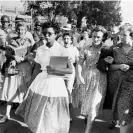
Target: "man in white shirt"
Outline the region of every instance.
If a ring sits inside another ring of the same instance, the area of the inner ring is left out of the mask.
[[[10,20],[9,16],[5,15],[4,14],[1,18],[1,25],[2,23],[1,28],[6,34],[6,40],[8,43],[11,37],[10,35],[12,32],[12,30],[10,24]]]

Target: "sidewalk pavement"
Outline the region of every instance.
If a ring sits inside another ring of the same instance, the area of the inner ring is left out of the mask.
[[[28,128],[26,124],[22,121],[24,120],[18,116],[17,117],[14,113],[15,109],[12,109],[11,114],[11,119],[10,119],[6,122],[2,124],[0,124],[0,133],[32,133]],[[108,121],[110,118],[110,112],[109,110],[105,110],[101,115],[97,117],[96,121],[94,122],[93,127],[91,133],[119,133],[119,127],[117,127],[113,130],[109,130],[108,127]],[[72,116],[73,120],[71,124],[69,133],[84,133],[85,131],[86,126],[84,122],[84,120],[82,116],[80,116],[79,111],[78,109],[72,109]],[[0,108],[3,113],[4,110],[4,106],[0,105]]]

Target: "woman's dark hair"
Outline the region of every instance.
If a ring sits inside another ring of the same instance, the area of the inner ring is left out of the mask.
[[[88,32],[88,33],[90,39],[92,37],[92,33],[90,28],[89,27],[85,27],[82,29],[82,33],[87,32]],[[83,39],[83,38],[82,37],[82,39]]]
[[[102,41],[105,42],[107,40],[108,34],[106,29],[102,26],[97,26],[92,30],[92,34],[94,32],[99,32],[99,31],[103,33],[103,37]]]
[[[106,31],[103,35],[103,37],[102,41],[105,42],[106,41],[108,37],[108,33]]]
[[[87,27],[84,27],[82,30],[82,32],[88,32],[88,34],[91,34],[91,29]]]
[[[63,34],[63,38],[66,36],[70,36],[73,43],[73,34],[70,32],[66,32]]]
[[[130,35],[133,39],[133,32],[131,32]]]
[[[52,22],[47,22],[43,24],[42,27],[42,32],[43,32],[48,28],[53,28],[56,34],[59,33],[59,27],[58,23]]]

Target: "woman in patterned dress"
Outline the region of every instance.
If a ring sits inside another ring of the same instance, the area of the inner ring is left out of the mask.
[[[112,108],[112,112],[114,117],[114,120],[118,120],[119,122],[120,128],[120,132],[123,133],[129,133],[133,132],[129,130],[133,129],[133,41],[131,35],[131,28],[129,28],[125,27],[121,33],[121,46],[116,48],[115,47],[113,51],[114,55],[114,64],[111,65],[111,69],[109,79],[109,87],[114,90],[114,96]]]
[[[62,76],[56,75],[57,73],[60,74],[60,73],[65,74],[71,74],[72,72],[72,68],[70,63],[69,60],[65,63],[69,66],[65,68],[56,68],[49,66],[49,61],[51,56],[67,56],[68,58],[68,54],[65,48],[58,43],[55,39],[57,35],[58,27],[58,25],[54,23],[47,23],[46,27],[43,27],[43,34],[45,35],[46,39],[46,45],[43,45],[38,48],[36,52],[36,56],[34,61],[41,65],[41,71],[37,76],[30,86],[26,96],[24,100],[20,105],[16,111],[17,114],[23,117],[25,122],[28,126],[31,131],[35,133],[68,133],[69,131],[70,118],[69,113],[69,103],[67,89],[64,80]]]
[[[11,42],[7,45],[13,50],[6,50],[6,56],[7,60],[4,65],[3,68],[3,70],[5,74],[5,79],[4,83],[3,88],[1,91],[0,100],[7,101],[7,105],[6,112],[2,119],[0,120],[0,124],[1,123],[5,122],[9,117],[10,119],[10,112],[12,103],[21,103],[29,85],[29,84],[31,77],[31,65],[28,61],[24,60],[25,56],[30,52],[31,46],[31,41],[25,37],[26,29],[26,25],[24,24],[18,24],[16,30],[18,34],[18,36],[11,39]],[[17,71],[14,70],[19,70]]]
[[[92,123],[99,112],[102,108],[103,103],[106,91],[106,73],[102,72],[97,69],[97,62],[98,62],[102,46],[102,41],[104,37],[105,30],[103,27],[99,26],[97,26],[92,33],[92,37],[93,41],[92,46],[86,46],[81,53],[81,58],[80,56],[79,62],[77,66],[78,73],[77,78],[78,86],[76,86],[73,99],[73,105],[78,107],[78,105],[81,105],[81,114],[87,116],[88,116],[87,123],[86,133],[89,133],[91,128]],[[84,64],[86,65],[83,65]]]

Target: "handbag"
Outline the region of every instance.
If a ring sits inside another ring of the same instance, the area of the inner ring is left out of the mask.
[[[5,69],[5,74],[9,76],[17,75],[19,72],[19,70],[15,67],[17,66],[13,66],[11,65]]]
[[[98,69],[103,72],[108,72],[109,64],[109,63],[105,61],[105,58],[109,56],[113,57],[113,53],[112,49],[108,49],[102,48],[101,51],[98,62],[97,63],[97,69]]]
[[[97,69],[98,69],[103,72],[107,72],[108,70],[108,63],[103,59],[99,59],[98,63],[97,64]]]

